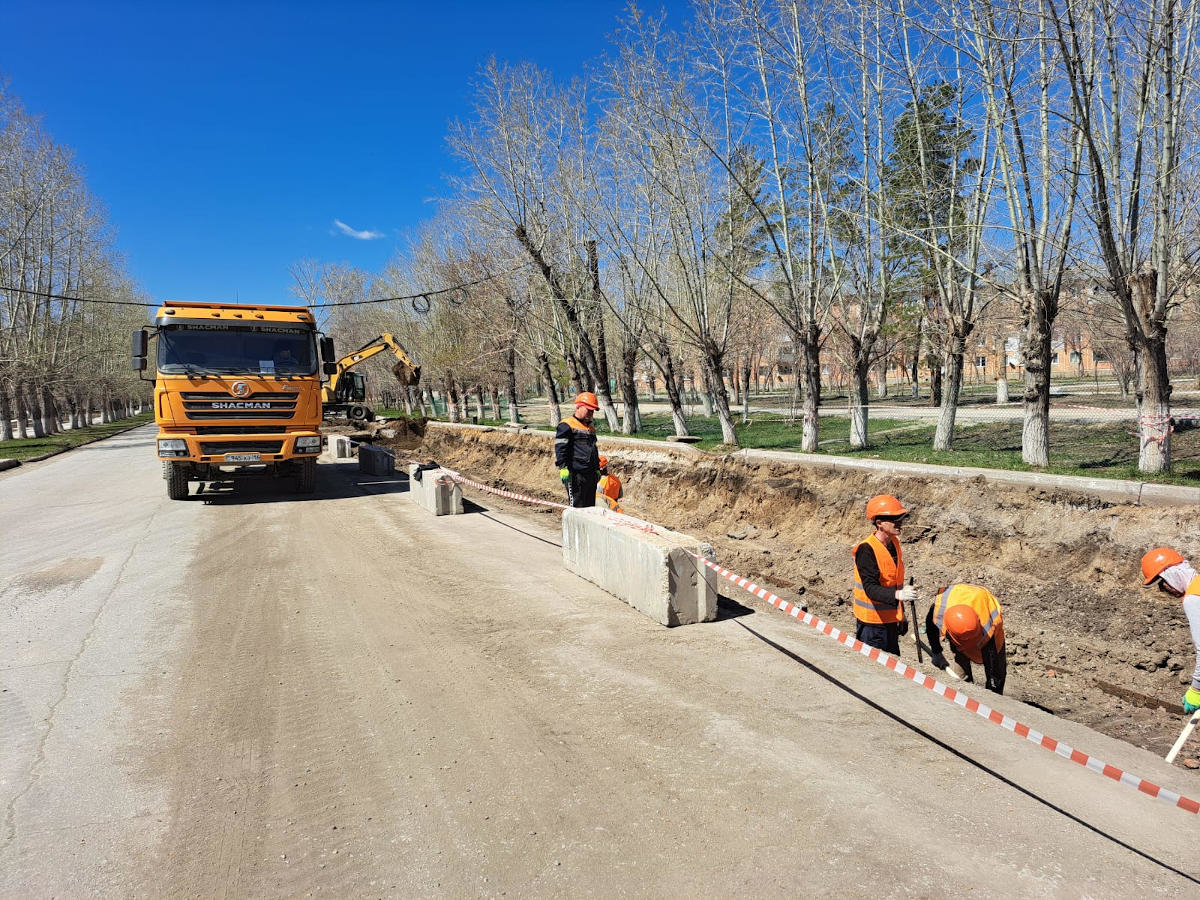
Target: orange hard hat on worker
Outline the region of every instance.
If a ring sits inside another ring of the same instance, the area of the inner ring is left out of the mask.
[[[583,406],[595,411],[599,410],[598,400],[596,394],[592,392],[582,392],[577,395],[574,402],[576,406]]]
[[[872,497],[868,502],[866,508],[866,518],[871,521],[878,517],[901,516],[909,513],[895,496],[883,494]]]
[[[1141,560],[1141,568],[1144,579],[1144,585],[1149,585],[1167,569],[1184,562],[1184,558],[1176,551],[1167,547],[1157,547],[1144,554]]]
[[[599,458],[599,464],[601,468],[606,468],[609,464],[609,459],[605,456],[601,455]]]
[[[960,604],[949,607],[945,613],[944,622],[945,631],[958,646],[972,648],[978,646],[982,637],[982,628],[977,613],[971,607]]]

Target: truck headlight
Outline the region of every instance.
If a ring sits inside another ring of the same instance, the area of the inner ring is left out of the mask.
[[[296,439],[295,446],[297,452],[309,452],[311,453],[320,452],[322,438],[319,436],[301,436]]]
[[[158,439],[157,444],[159,457],[187,456],[187,441],[181,439]]]

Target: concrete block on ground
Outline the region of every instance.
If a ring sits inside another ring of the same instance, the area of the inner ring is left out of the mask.
[[[439,469],[421,471],[421,480],[416,479],[415,474],[420,467],[416,464],[409,464],[409,495],[418,505],[438,516],[463,514],[463,497],[461,485],[452,481]]]
[[[347,435],[330,435],[328,439],[328,451],[331,456],[336,459],[348,459],[353,458],[354,454],[353,443]]]
[[[359,470],[361,474],[386,475],[395,474],[394,454],[385,448],[378,447],[363,442],[358,448]]]
[[[563,555],[566,568],[612,594],[661,624],[671,626],[715,620],[717,613],[717,574],[692,557],[687,550],[712,559],[712,546],[688,535],[656,527],[654,533],[639,529],[638,520],[625,516],[614,516],[605,509],[565,509],[563,516]]]

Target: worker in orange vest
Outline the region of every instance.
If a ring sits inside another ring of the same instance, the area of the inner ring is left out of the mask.
[[[945,638],[954,654],[956,663],[964,670],[964,681],[973,682],[972,661],[984,667],[986,689],[1002,694],[1006,678],[1006,657],[1002,610],[995,596],[984,587],[962,583],[940,587],[926,617],[926,630],[934,665],[940,669],[948,668],[948,664],[943,652],[940,638]]]
[[[853,548],[854,572],[853,608],[856,619],[856,638],[863,643],[892,654],[899,655],[899,636],[908,632],[908,624],[904,614],[904,603],[919,600],[919,594],[915,589],[904,584],[905,568],[899,540],[902,527],[909,514],[897,498],[891,495],[878,495],[867,501],[866,516],[874,526],[873,533]]]
[[[594,412],[599,409],[597,397],[593,392],[581,392],[575,399],[574,415],[563,420],[557,427],[555,439],[555,463],[559,470],[560,479],[567,490],[569,505],[576,508],[594,507],[600,467],[596,432],[593,423]]]
[[[1176,598],[1181,598],[1183,609],[1188,621],[1193,642],[1196,649],[1196,663],[1190,685],[1183,698],[1183,711],[1188,715],[1200,708],[1200,577],[1192,566],[1175,549],[1160,547],[1149,551],[1142,557],[1141,566],[1145,586],[1155,585],[1164,593]]]
[[[600,455],[599,460],[601,476],[597,488],[597,496],[603,500],[610,510],[621,512],[618,502],[623,494],[622,484],[617,476],[608,473],[609,460],[606,456]]]

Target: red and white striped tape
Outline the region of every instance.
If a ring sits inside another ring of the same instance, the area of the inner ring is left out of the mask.
[[[559,509],[568,509],[567,505],[534,497],[516,492],[495,488],[467,478],[452,470],[442,467],[440,471],[444,472],[448,478],[461,484],[465,484],[492,494],[532,504],[547,506]],[[594,507],[601,510],[604,516],[618,524],[648,533],[657,534],[658,530],[655,524],[601,507]]]
[[[1193,814],[1200,814],[1200,802],[1178,794],[1133,774],[1124,771],[1041,733],[920,672],[888,654],[865,644],[767,590],[699,555],[692,555],[725,578],[757,597],[827,636],[936,694],[1029,741],[1091,770]]]
[[[480,490],[496,495],[533,504],[542,505],[560,509],[569,508],[564,504],[537,498],[511,491],[496,488],[471,480],[452,470],[442,467],[441,471],[445,472],[450,479],[461,484],[465,484]]]
[[[863,643],[777,595],[697,554],[690,554],[723,577],[785,613],[903,677],[1022,738],[1093,771],[1193,814],[1200,814],[1200,802],[1176,793],[1073,748],[1005,715],[905,664],[895,657]],[[454,481],[500,496],[529,503],[563,509],[569,508],[563,504],[489,486],[467,478],[452,470],[443,467],[441,471]],[[660,533],[652,523],[601,508],[605,516],[621,524],[651,533]]]

